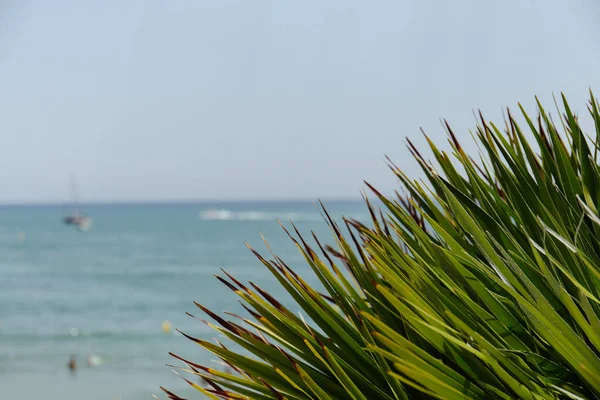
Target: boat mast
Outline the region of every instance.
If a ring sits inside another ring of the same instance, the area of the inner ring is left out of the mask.
[[[72,202],[75,214],[78,214],[78,191],[77,182],[75,176],[75,174],[71,174],[70,185],[70,190]]]

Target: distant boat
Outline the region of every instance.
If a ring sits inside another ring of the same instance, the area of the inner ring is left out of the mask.
[[[94,220],[90,217],[79,213],[76,209],[72,214],[67,216],[63,218],[63,222],[68,225],[72,225],[76,227],[79,231],[86,231],[90,230]]]
[[[90,230],[93,224],[93,219],[90,217],[80,212],[77,206],[78,204],[78,191],[77,182],[73,176],[71,179],[71,195],[73,203],[73,211],[68,215],[63,218],[63,222],[67,225],[71,225],[75,226],[78,230],[82,231],[86,231]]]

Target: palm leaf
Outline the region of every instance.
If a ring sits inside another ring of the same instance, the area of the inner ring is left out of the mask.
[[[275,254],[270,260],[253,251],[308,319],[300,318],[258,285],[242,283],[227,274],[219,279],[240,298],[249,316],[220,316],[198,305],[215,322],[208,324],[234,344],[232,348],[187,336],[231,366],[235,372],[227,374],[180,358],[189,373],[200,377],[211,385],[208,389],[189,383],[210,398],[303,399],[563,399],[592,399],[600,396],[600,168],[596,161],[600,147],[600,107],[592,94],[587,108],[594,122],[595,133],[585,133],[575,113],[563,95],[558,126],[536,98],[540,116],[531,118],[520,104],[522,123],[508,109],[505,131],[482,117],[472,136],[481,152],[477,163],[445,121],[452,157],[425,136],[437,165],[427,161],[409,140],[407,145],[423,172],[427,182],[412,179],[390,161],[390,167],[408,194],[391,199],[367,184],[381,204],[380,210],[364,196],[372,220],[369,225],[350,220],[334,221],[323,206],[323,214],[333,234],[333,246],[326,246],[313,235],[316,245],[314,250],[295,226],[285,230],[324,289],[321,294]],[[177,396],[164,390],[171,399]]]

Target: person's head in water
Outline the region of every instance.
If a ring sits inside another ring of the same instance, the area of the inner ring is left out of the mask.
[[[75,372],[75,371],[77,368],[77,364],[75,355],[73,353],[70,358],[68,364],[68,368],[72,371],[70,372]]]

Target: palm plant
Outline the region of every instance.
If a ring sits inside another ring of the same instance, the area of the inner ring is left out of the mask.
[[[426,138],[437,164],[427,161],[409,140],[408,147],[426,175],[426,181],[411,179],[390,162],[390,166],[406,190],[406,194],[388,198],[369,186],[382,205],[380,210],[364,196],[373,221],[368,226],[350,219],[338,224],[323,211],[334,234],[335,246],[309,245],[296,229],[290,236],[327,292],[319,293],[275,255],[270,261],[255,253],[308,317],[306,322],[255,283],[245,284],[226,274],[218,279],[242,299],[249,316],[226,319],[197,304],[215,322],[210,325],[244,351],[237,350],[188,336],[232,368],[229,374],[179,357],[187,371],[203,378],[208,384],[207,389],[187,381],[211,399],[482,399],[587,399],[600,397],[600,168],[597,162],[600,138],[600,107],[591,93],[589,108],[596,134],[587,136],[563,95],[560,122],[557,126],[538,101],[538,119],[531,119],[520,105],[521,126],[508,109],[504,130],[481,117],[473,136],[480,149],[479,162],[468,155],[446,123],[454,159]],[[180,398],[164,388],[170,399]]]

